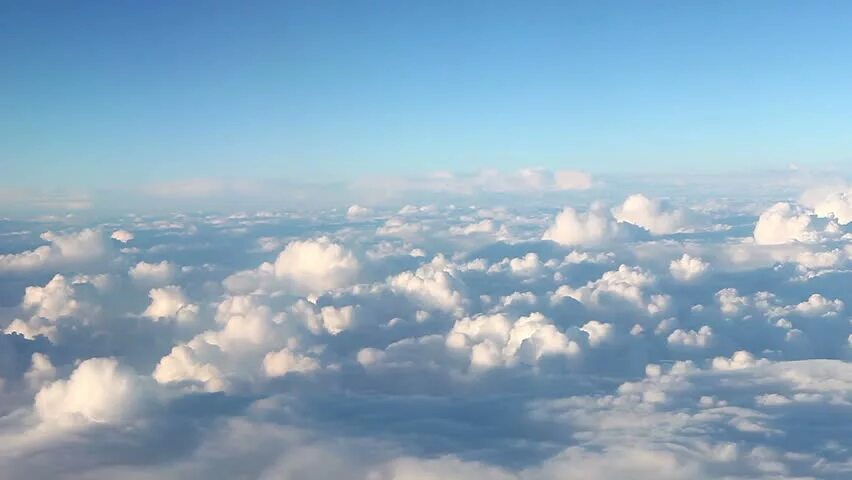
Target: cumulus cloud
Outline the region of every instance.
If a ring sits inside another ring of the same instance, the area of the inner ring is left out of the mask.
[[[812,217],[796,205],[784,202],[779,202],[770,207],[761,214],[755,226],[753,235],[756,243],[762,245],[775,245],[795,242],[812,243],[819,241],[820,233],[812,223]]]
[[[266,262],[256,269],[238,273],[225,279],[225,287],[234,292],[248,292],[265,288],[278,289],[302,294],[317,293],[349,285],[355,281],[360,269],[360,264],[352,252],[327,237],[320,237],[315,239],[293,241],[286,246],[273,263]]]
[[[120,229],[115,231],[111,233],[111,238],[118,241],[122,243],[127,243],[134,239],[135,237],[133,233],[124,229]]]
[[[653,189],[639,180],[629,188],[683,200],[689,209],[642,196],[553,214],[553,207],[598,194],[607,201],[626,198],[624,189],[584,181],[586,177],[535,170],[441,179],[461,192],[492,193],[476,198],[450,194],[369,205],[394,215],[349,222],[348,200],[326,210],[126,215],[86,229],[78,218],[0,219],[0,240],[6,252],[19,252],[46,228],[54,232],[42,247],[2,257],[18,266],[0,273],[0,478],[360,478],[364,479],[485,478],[525,480],[623,478],[837,478],[849,477],[848,434],[836,420],[849,417],[852,400],[849,229],[838,206],[815,208],[828,194],[773,206],[754,220],[755,204],[793,198],[798,192],[763,189],[759,198],[677,186]],[[146,239],[135,248],[112,252],[122,240],[105,238],[118,224]],[[595,187],[582,194],[558,194],[558,189]],[[21,258],[47,257],[20,268]],[[712,223],[731,225],[730,229],[704,228]]]
[[[835,219],[840,225],[846,225],[852,222],[852,187],[846,186],[840,186],[836,187],[824,187],[811,189],[802,194],[802,200],[803,204],[811,208],[818,217],[829,218]]]
[[[73,427],[93,423],[116,423],[132,419],[134,414],[142,407],[147,394],[143,380],[139,379],[133,372],[122,366],[113,358],[95,358],[85,360],[78,365],[67,379],[58,380],[42,387],[35,396],[34,404],[35,412],[41,420],[51,427]]]
[[[586,212],[580,213],[570,207],[566,207],[555,219],[554,224],[544,232],[542,239],[550,240],[563,245],[593,245],[610,242],[621,239],[627,239],[631,233],[628,227],[614,219],[610,214],[600,207],[596,207]]]
[[[57,233],[50,231],[43,233],[40,238],[49,243],[34,249],[22,252],[0,255],[0,272],[25,272],[50,268],[58,269],[76,266],[101,259],[108,253],[108,248],[105,242],[102,232],[96,229],[85,229],[75,233]]]
[[[696,279],[702,276],[709,268],[709,263],[705,262],[701,259],[696,257],[693,257],[685,253],[680,259],[674,260],[670,263],[669,269],[673,277],[678,280],[688,282]]]
[[[143,315],[154,320],[167,319],[175,319],[180,322],[193,321],[198,313],[198,306],[190,303],[182,288],[174,285],[164,287],[151,289],[149,293],[150,303]]]
[[[171,283],[176,277],[178,270],[177,266],[167,261],[163,261],[156,263],[150,263],[142,261],[131,267],[128,272],[129,276],[136,282],[145,285],[163,285]]]
[[[622,204],[612,209],[613,217],[618,221],[632,224],[643,228],[655,235],[669,234],[694,229],[698,223],[697,214],[684,209],[671,208],[665,201],[649,198],[641,194],[635,194],[628,196]]]
[[[357,219],[362,218],[368,216],[372,214],[372,210],[366,207],[361,206],[357,205],[352,205],[347,209],[346,216],[349,219]]]

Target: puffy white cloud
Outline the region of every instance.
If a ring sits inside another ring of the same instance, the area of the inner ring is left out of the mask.
[[[813,210],[817,216],[825,218],[832,218],[842,225],[846,225],[852,222],[852,187],[846,186],[841,186],[837,187],[817,188],[806,191],[802,196],[802,202]]]
[[[678,329],[673,332],[666,338],[669,345],[687,347],[703,348],[709,346],[714,337],[712,328],[706,325],[701,327],[698,331],[693,330],[685,331],[687,330]]]
[[[705,262],[700,258],[691,256],[685,253],[680,259],[674,260],[670,263],[669,269],[673,277],[678,280],[688,282],[701,277],[709,268],[709,263]]]
[[[812,224],[812,218],[795,205],[780,201],[761,213],[754,230],[753,235],[756,243],[762,245],[776,245],[794,242],[812,243],[819,241],[819,233]]]
[[[112,231],[111,238],[125,244],[129,242],[135,238],[134,234],[132,232],[122,229]]]
[[[359,269],[359,264],[351,252],[324,236],[314,240],[298,241],[291,242],[279,255],[274,264],[274,271],[276,277],[294,285],[298,289],[310,292],[318,292],[344,286],[352,282],[355,278]]]
[[[347,209],[346,216],[349,219],[357,219],[362,218],[368,216],[372,214],[372,210],[368,208],[356,204],[351,206]]]
[[[613,325],[595,320],[591,320],[582,326],[580,330],[586,333],[589,338],[589,344],[594,347],[613,339],[614,335],[614,329]]]
[[[534,170],[514,175],[518,190],[484,197],[512,205],[468,204],[445,195],[439,207],[406,207],[388,227],[418,230],[407,239],[381,237],[374,222],[341,222],[342,211],[130,216],[108,223],[156,236],[167,266],[120,257],[104,263],[53,263],[28,281],[19,274],[4,276],[0,327],[11,334],[0,335],[0,471],[3,478],[347,478],[380,479],[477,477],[535,480],[562,478],[846,478],[848,471],[843,429],[833,428],[852,406],[852,347],[847,309],[850,268],[847,228],[793,205],[793,215],[807,215],[815,240],[766,246],[742,238],[743,219],[753,211],[754,199],[720,196],[704,206],[702,216],[734,225],[730,231],[697,228],[690,215],[648,199],[642,208],[615,208],[649,230],[681,232],[676,239],[653,239],[637,225],[617,221],[611,209],[594,204],[589,213],[602,219],[604,231],[581,252],[539,240],[551,217],[556,178]],[[18,221],[0,220],[0,239],[7,247],[28,238]],[[149,292],[150,305],[122,274],[154,277],[170,269]],[[548,192],[526,203],[522,190]],[[40,219],[61,226],[78,219]],[[512,230],[511,238],[500,238],[503,225]],[[788,199],[790,192],[761,192]],[[622,191],[611,191],[606,198],[623,198]],[[187,225],[200,226],[189,239]],[[487,234],[464,238],[465,230]],[[710,195],[700,190],[690,202]],[[171,439],[187,448],[173,449]]]
[[[325,291],[349,285],[356,280],[361,266],[352,252],[327,237],[320,237],[315,239],[291,241],[277,257],[274,263],[263,263],[257,269],[237,273],[225,279],[224,284],[230,291],[238,293],[248,293],[259,289],[268,290],[280,290],[300,294],[321,293]]]
[[[61,234],[49,231],[41,235],[42,239],[49,243],[31,250],[18,253],[0,255],[0,271],[23,272],[51,268],[64,268],[88,263],[102,258],[109,252],[101,231],[96,229],[85,229],[75,233]]]
[[[594,208],[588,212],[580,213],[567,206],[555,219],[554,224],[544,232],[542,239],[550,240],[563,245],[595,245],[626,238],[628,233],[625,226],[617,221],[601,208]]]
[[[514,320],[502,314],[467,317],[457,321],[447,336],[446,343],[449,348],[469,350],[471,369],[487,369],[502,365],[512,366],[521,363],[529,365],[537,365],[542,357],[549,355],[571,357],[579,354],[581,350],[580,346],[554,325],[551,320],[537,312]]]
[[[180,286],[171,285],[166,287],[150,289],[149,294],[151,301],[149,305],[142,315],[150,318],[154,320],[167,319],[175,319],[180,322],[190,321],[194,320],[199,310],[197,305],[191,303]]]
[[[675,233],[695,228],[696,223],[695,214],[682,209],[671,208],[665,202],[655,199],[651,199],[641,194],[633,194],[626,198],[622,204],[612,209],[613,216],[617,221],[629,223],[643,228],[656,235]]]
[[[167,261],[162,261],[158,263],[150,263],[142,261],[129,268],[128,275],[136,282],[145,285],[153,286],[154,285],[164,285],[173,282],[177,275],[178,269],[176,265]]]
[[[712,368],[715,370],[737,370],[755,367],[755,366],[767,364],[769,362],[765,359],[756,359],[749,351],[736,351],[730,358],[722,357],[717,357],[712,360]]]
[[[726,315],[735,315],[741,312],[750,303],[748,298],[739,295],[737,290],[733,288],[727,288],[721,290],[716,293],[716,299],[720,306],[720,311]]]
[[[58,380],[41,388],[35,396],[35,410],[41,420],[51,426],[64,427],[72,427],[95,423],[116,423],[131,419],[142,405],[147,395],[144,383],[131,371],[122,366],[113,358],[93,358],[81,362],[66,380]]]
[[[62,317],[78,315],[82,310],[82,304],[76,300],[72,286],[63,275],[57,274],[43,287],[35,286],[27,287],[22,303],[24,308],[32,311],[37,316],[52,320],[56,320]]]
[[[454,235],[464,235],[483,234],[492,233],[497,230],[493,221],[489,219],[483,219],[483,220],[463,226],[455,226],[450,228],[450,233]]]
[[[844,302],[838,299],[830,300],[819,294],[812,294],[806,301],[802,302],[795,306],[795,311],[807,316],[825,316],[837,314],[844,309]]]
[[[637,267],[630,267],[626,265],[620,265],[617,270],[606,272],[597,280],[589,282],[580,288],[574,289],[567,285],[560,286],[554,293],[552,300],[557,301],[561,298],[570,297],[586,305],[595,307],[604,306],[612,301],[619,301],[626,302],[653,315],[667,310],[669,306],[669,296],[661,294],[650,294],[647,290],[656,284],[656,278],[651,274]]]
[[[266,354],[263,360],[263,366],[265,374],[270,377],[278,377],[283,376],[289,373],[309,373],[320,369],[319,363],[316,359],[294,352],[287,348],[284,348],[278,351]]]
[[[49,282],[42,287],[38,286],[27,287],[21,305],[22,311],[32,315],[29,320],[15,319],[5,328],[5,333],[19,333],[30,340],[41,334],[52,341],[56,341],[58,323],[69,317],[73,317],[84,324],[92,317],[98,314],[99,308],[85,301],[79,299],[73,283],[68,282],[65,276],[57,273]]]
[[[383,225],[377,228],[376,235],[406,237],[417,235],[423,230],[423,226],[418,223],[406,222],[403,218],[393,217],[386,221]]]
[[[32,355],[31,360],[31,365],[25,374],[25,378],[31,389],[38,390],[44,384],[55,380],[57,372],[55,368],[47,355],[37,352]]]
[[[455,271],[442,256],[436,256],[431,262],[420,267],[414,271],[406,271],[388,279],[388,285],[395,291],[410,297],[423,306],[450,311],[463,308],[464,297],[463,292],[465,288],[464,283],[458,277]]]

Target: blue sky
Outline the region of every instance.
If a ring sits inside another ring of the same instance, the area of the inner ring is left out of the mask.
[[[512,169],[530,165],[605,173],[637,171],[718,171],[798,165],[841,165],[852,157],[852,3],[843,1],[655,2],[343,2],[79,1],[8,1],[0,4],[0,110],[2,185],[88,187],[130,185],[204,177],[284,178],[295,181],[446,170]]]

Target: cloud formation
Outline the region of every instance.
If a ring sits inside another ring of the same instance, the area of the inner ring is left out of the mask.
[[[411,196],[398,203],[343,202],[328,210],[203,212],[122,216],[95,221],[65,217],[0,220],[0,425],[0,478],[143,478],[514,479],[844,479],[849,476],[851,431],[840,420],[852,415],[851,223],[844,221],[842,190],[775,192],[759,198],[717,197],[703,191],[670,190],[628,195],[637,188],[609,190],[581,173],[528,170],[433,178],[426,186],[446,193],[425,203]],[[199,184],[197,194],[215,191]]]

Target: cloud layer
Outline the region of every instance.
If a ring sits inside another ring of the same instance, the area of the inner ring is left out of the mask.
[[[530,170],[416,178],[418,191],[443,192],[462,202],[345,203],[324,211],[257,211],[119,216],[94,223],[69,217],[0,220],[0,401],[0,478],[123,478],[500,479],[846,479],[852,472],[852,431],[844,420],[852,415],[852,232],[845,186],[767,198],[707,200],[708,195],[660,196],[628,190],[607,191],[582,172]],[[208,195],[218,183],[197,184],[186,193]]]

